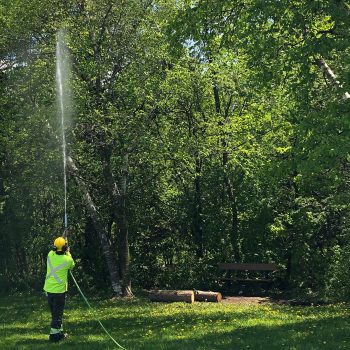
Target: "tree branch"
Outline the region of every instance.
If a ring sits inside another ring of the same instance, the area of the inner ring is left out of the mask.
[[[337,77],[330,67],[328,65],[324,60],[325,59],[321,58],[316,60],[316,63],[318,66],[329,80],[332,82],[333,86],[334,86],[342,90],[344,90],[343,86],[337,78]],[[342,96],[344,100],[346,100],[350,99],[350,95],[349,93],[345,91]]]

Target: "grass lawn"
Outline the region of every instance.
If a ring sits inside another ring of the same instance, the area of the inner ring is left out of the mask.
[[[350,349],[350,305],[344,304],[323,306],[298,307],[271,305],[246,305],[203,303],[188,304],[182,303],[151,303],[146,300],[136,298],[131,300],[122,301],[90,300],[96,309],[95,316],[90,313],[82,300],[78,296],[68,299],[66,309],[64,327],[71,337],[60,344],[49,344],[48,339],[49,323],[50,317],[44,296],[11,296],[0,298],[0,350],[15,349],[78,349],[116,349],[115,345],[103,332],[93,317],[98,317],[119,343],[129,350],[213,350],[258,349],[275,350],[288,349]]]

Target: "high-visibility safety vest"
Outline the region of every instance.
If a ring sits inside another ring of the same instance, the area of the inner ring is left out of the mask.
[[[47,271],[46,278],[44,286],[44,291],[51,293],[65,293],[68,289],[68,270],[72,269],[75,265],[75,263],[69,252],[65,254],[61,255],[56,254],[54,251],[50,251],[47,257]]]

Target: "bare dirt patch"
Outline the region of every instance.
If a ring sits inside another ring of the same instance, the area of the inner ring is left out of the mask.
[[[234,304],[245,305],[243,304],[249,305],[253,305],[264,304],[272,302],[270,298],[266,297],[254,297],[236,296],[223,296],[222,300],[221,302],[225,304]]]

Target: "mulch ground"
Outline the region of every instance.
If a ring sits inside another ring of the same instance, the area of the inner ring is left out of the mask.
[[[222,300],[221,302],[225,304],[249,304],[247,305],[257,304],[255,305],[262,304],[270,303],[275,302],[268,297],[255,297],[235,296],[223,296]]]
[[[250,296],[252,297],[244,296],[235,296],[223,295],[221,302],[225,304],[229,304],[250,305],[273,304],[285,305],[296,306],[307,306],[326,305],[326,303],[321,301],[317,302],[317,301],[313,302],[300,300],[290,299],[285,299],[281,298],[281,299],[266,297],[258,297]]]

